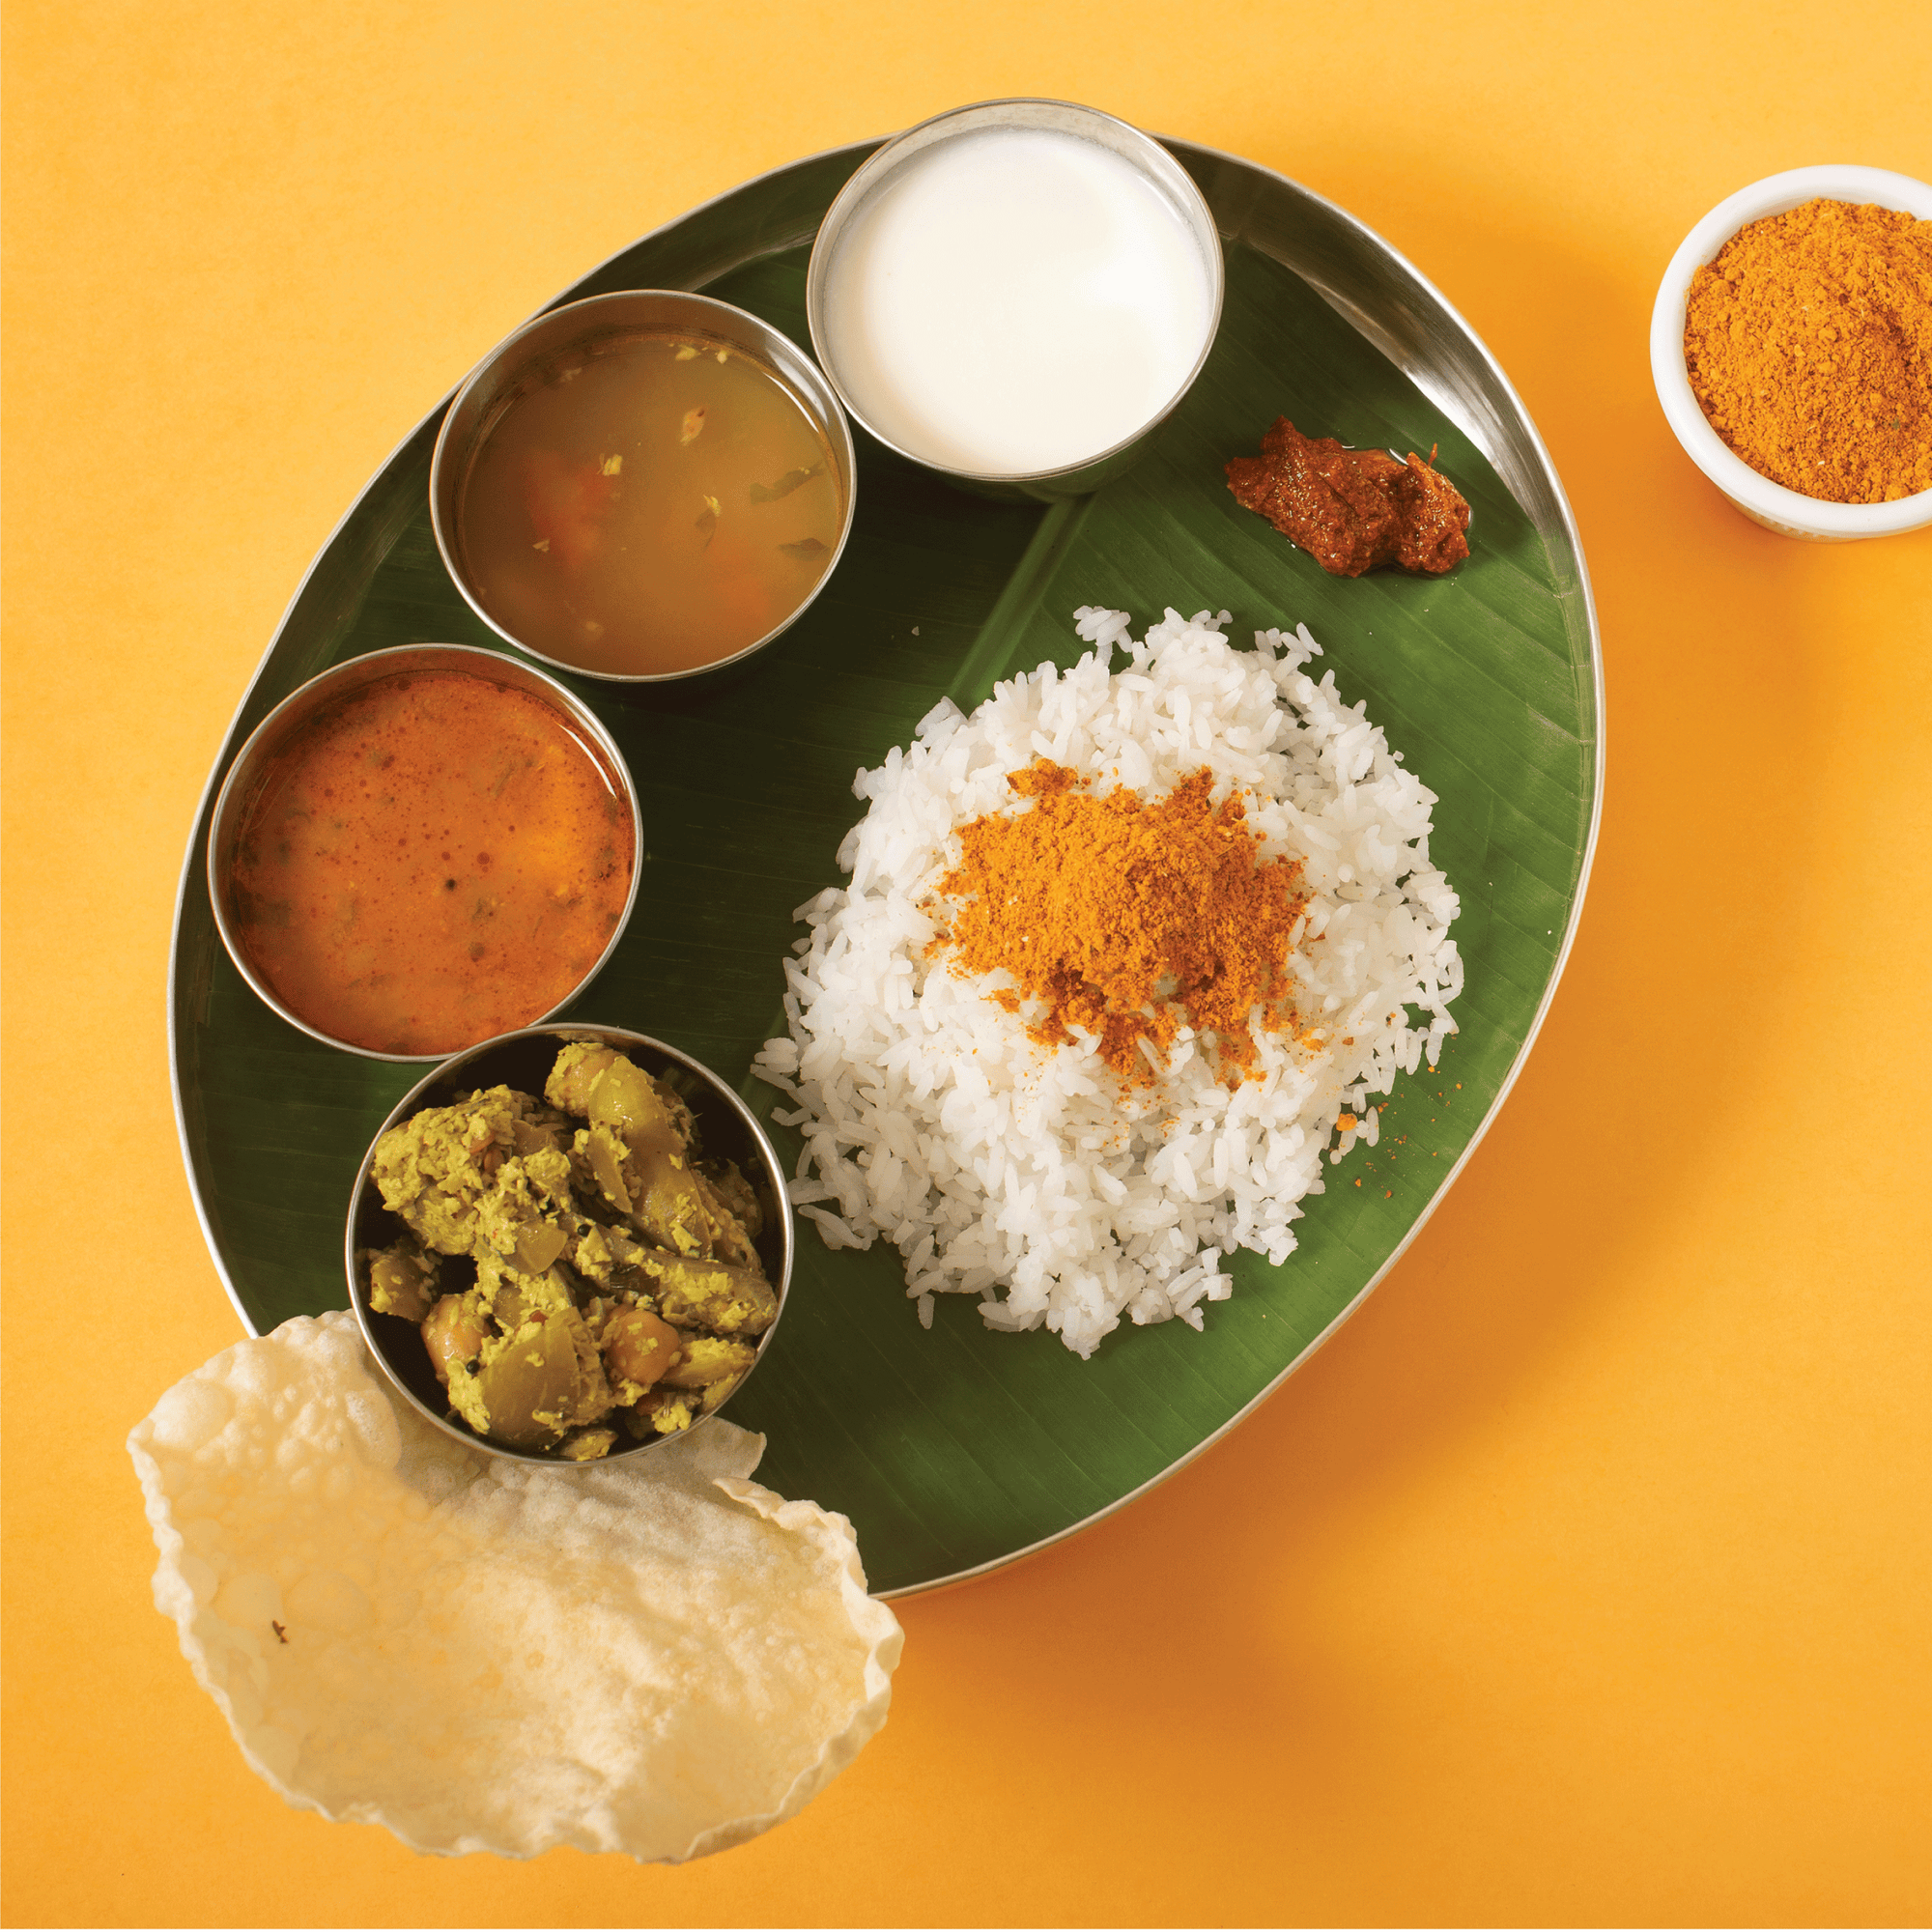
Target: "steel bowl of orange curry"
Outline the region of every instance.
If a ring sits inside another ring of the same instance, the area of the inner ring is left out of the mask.
[[[616,944],[635,900],[642,831],[631,777],[616,744],[594,714],[555,679],[491,651],[447,644],[419,644],[369,653],[319,674],[277,706],[250,735],[225,778],[211,820],[209,892],[221,940],[242,977],[289,1025],[340,1049],[386,1061],[432,1061],[555,1015],[595,977]]]

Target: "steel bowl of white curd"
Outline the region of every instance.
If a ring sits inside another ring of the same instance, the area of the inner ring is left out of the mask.
[[[1011,498],[1052,500],[1086,495],[1126,469],[1189,391],[1211,351],[1224,298],[1224,262],[1215,223],[1195,182],[1158,141],[1112,116],[1071,102],[1015,98],[961,107],[918,125],[884,144],[854,173],[822,220],[810,262],[806,307],[814,353],[848,413],[882,444],[973,491]]]

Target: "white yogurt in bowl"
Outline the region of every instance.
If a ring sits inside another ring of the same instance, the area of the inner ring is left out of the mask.
[[[957,110],[892,141],[864,165],[829,212],[813,254],[807,303],[818,359],[851,413],[881,441],[961,481],[1020,484],[1023,495],[1075,495],[1115,473],[1183,396],[1204,362],[1219,319],[1223,266],[1212,222],[1194,184],[1158,143],[1108,116],[1065,103],[1011,100]]]

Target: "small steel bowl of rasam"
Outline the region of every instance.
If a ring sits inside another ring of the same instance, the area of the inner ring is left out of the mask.
[[[852,526],[856,479],[852,437],[836,395],[809,355],[753,315],[700,295],[663,291],[606,294],[555,308],[516,331],[478,365],[450,404],[431,460],[430,497],[435,541],[461,594],[497,635],[547,664],[611,680],[640,683],[685,678],[742,661],[788,629],[831,579]]]
[[[795,1247],[784,1172],[763,1129],[736,1093],[703,1064],[664,1041],[616,1027],[565,1024],[520,1030],[458,1055],[420,1081],[394,1108],[371,1143],[349,1201],[344,1258],[352,1306],[371,1351],[394,1387],[433,1425],[467,1446],[524,1462],[588,1463],[639,1453],[697,1426],[738,1392],[771,1343],[789,1284]]]
[[[422,643],[369,653],[319,674],[274,708],[241,748],[216,797],[208,845],[208,888],[218,932],[236,968],[262,1000],[291,1025],[329,1045],[379,1060],[431,1061],[556,1014],[587,985],[614,950],[635,900],[642,832],[633,783],[618,746],[592,711],[553,677],[492,650]]]

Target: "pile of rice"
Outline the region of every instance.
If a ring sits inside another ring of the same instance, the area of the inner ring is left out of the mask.
[[[934,1293],[976,1293],[988,1326],[1017,1330],[1045,1325],[1084,1358],[1122,1321],[1202,1321],[1202,1304],[1231,1294],[1221,1257],[1243,1247],[1285,1262],[1303,1197],[1323,1191],[1321,1159],[1378,1140],[1378,1116],[1367,1100],[1438,1054],[1463,976],[1450,928],[1459,900],[1428,856],[1434,795],[1406,771],[1364,713],[1302,668],[1321,649],[1306,629],[1258,633],[1254,652],[1236,651],[1220,633],[1229,616],[1174,612],[1134,642],[1125,612],[1083,607],[1076,629],[1094,648],[1064,674],[1050,665],[1003,685],[969,718],[945,699],[920,723],[913,747],[858,775],[853,790],[870,805],[838,855],[850,886],[823,892],[795,915],[810,928],[787,962],[789,1037],[766,1042],[753,1070],[797,1104],[775,1118],[803,1131],[806,1145],[791,1197],[835,1249],[893,1240],[928,1326]],[[1214,800],[1239,787],[1261,857],[1298,856],[1309,905],[1290,950],[1295,1007],[1312,1035],[1299,1039],[1257,1026],[1258,1074],[1231,1090],[1216,1079],[1212,1048],[1183,1026],[1152,1087],[1125,1094],[1090,1036],[1048,1049],[1027,1037],[1039,1002],[1009,1014],[987,994],[1014,984],[1008,973],[961,978],[943,948],[930,958],[937,883],[960,857],[954,828],[985,813],[1028,810],[1007,779],[1041,756],[1153,800],[1205,764],[1214,773]]]

